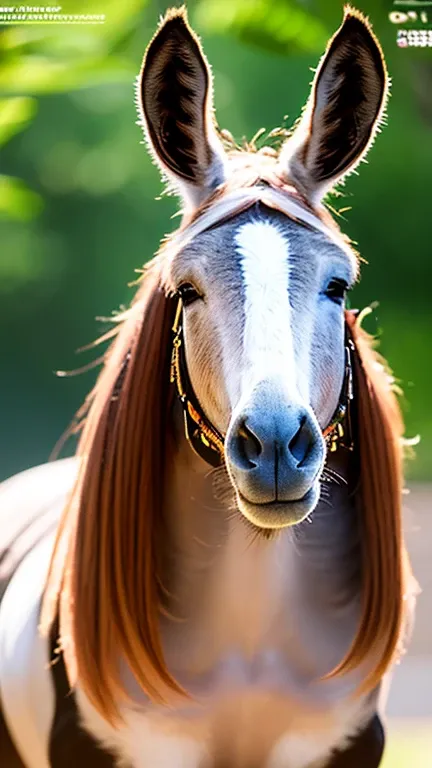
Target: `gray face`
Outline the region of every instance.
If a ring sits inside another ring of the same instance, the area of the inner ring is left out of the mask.
[[[171,267],[171,282],[174,289],[189,283],[197,290],[198,298],[189,290],[185,292],[184,325],[187,364],[192,384],[201,406],[212,423],[226,435],[225,454],[227,468],[236,492],[240,510],[257,526],[273,528],[297,523],[311,512],[319,500],[319,479],[325,459],[325,445],[321,432],[329,423],[338,404],[344,375],[344,343],[343,286],[352,284],[355,278],[355,265],[349,255],[326,236],[292,220],[283,214],[258,203],[247,211],[199,235],[174,257]]]

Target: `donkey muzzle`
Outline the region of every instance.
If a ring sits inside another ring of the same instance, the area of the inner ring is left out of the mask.
[[[325,458],[325,444],[317,421],[311,409],[303,404],[292,402],[271,385],[259,385],[244,406],[235,414],[228,431],[225,448],[227,468],[237,493],[239,507],[242,513],[255,524],[262,527],[282,527],[295,524],[305,518],[316,506],[319,496],[319,479]]]

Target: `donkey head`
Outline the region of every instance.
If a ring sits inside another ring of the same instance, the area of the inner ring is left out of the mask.
[[[342,25],[331,41],[316,74],[310,99],[298,125],[279,152],[226,152],[213,123],[210,73],[199,44],[181,11],[170,11],[147,51],[139,82],[140,105],[149,143],[157,162],[183,198],[186,214],[184,224],[146,271],[134,303],[122,320],[101,374],[87,402],[88,414],[79,445],[80,473],[64,517],[47,587],[42,624],[46,629],[53,620],[60,598],[60,623],[69,678],[79,682],[101,714],[113,723],[119,715],[119,693],[126,693],[117,662],[122,656],[142,690],[157,703],[183,692],[166,664],[159,624],[165,601],[163,571],[165,537],[164,503],[173,452],[170,372],[172,327],[176,304],[171,295],[180,297],[187,370],[200,410],[224,438],[225,461],[240,511],[259,528],[276,529],[299,522],[316,507],[326,448],[323,434],[340,400],[345,364],[345,328],[349,326],[353,341],[356,447],[359,471],[355,497],[361,501],[362,617],[350,651],[331,674],[341,674],[375,660],[361,690],[374,690],[392,661],[400,640],[405,607],[403,598],[409,573],[401,526],[402,443],[403,423],[387,374],[352,315],[344,312],[344,296],[357,275],[356,257],[319,201],[325,192],[356,166],[371,144],[385,104],[387,81],[381,50],[365,19],[348,8]]]
[[[196,396],[209,420],[225,435],[225,459],[241,511],[256,525],[273,528],[298,522],[313,510],[319,498],[319,480],[325,459],[325,442],[322,435],[337,407],[344,376],[344,297],[356,277],[356,259],[343,240],[320,227],[320,199],[327,190],[353,169],[365,154],[375,134],[386,99],[386,73],[381,50],[365,19],[348,8],[342,25],[329,44],[316,73],[310,99],[296,128],[277,154],[226,152],[214,126],[211,73],[198,41],[188,25],[183,10],[170,12],[148,48],[139,80],[140,104],[151,150],[165,174],[181,195],[190,218],[215,191],[241,185],[244,172],[255,174],[258,187],[269,177],[277,184],[288,185],[313,211],[311,228],[259,202],[196,235],[170,260],[168,286],[183,299],[183,320],[188,370]]]

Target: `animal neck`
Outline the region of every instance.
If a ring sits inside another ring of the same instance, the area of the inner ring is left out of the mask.
[[[301,674],[313,677],[326,672],[340,660],[352,640],[358,615],[360,558],[359,538],[352,491],[353,454],[341,448],[331,455],[322,499],[310,519],[293,528],[287,528],[268,538],[250,527],[236,507],[229,480],[224,470],[213,470],[193,452],[185,437],[180,413],[176,403],[173,415],[174,448],[170,460],[164,507],[161,576],[164,605],[162,632],[168,666],[186,686],[190,676],[212,671],[221,664],[227,664],[238,655],[251,659],[263,653],[275,652],[290,656]]]

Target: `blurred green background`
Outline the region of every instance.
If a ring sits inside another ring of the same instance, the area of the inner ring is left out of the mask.
[[[3,477],[46,459],[94,381],[95,371],[71,378],[57,379],[54,370],[82,367],[95,356],[94,350],[77,355],[75,350],[91,341],[107,326],[94,320],[129,302],[136,269],[153,255],[162,236],[177,224],[171,217],[177,207],[172,197],[156,201],[162,190],[157,171],[147,156],[135,115],[133,85],[144,50],[162,13],[171,3],[140,0],[85,0],[64,4],[63,12],[106,13],[105,25],[55,25],[3,26],[0,37],[0,132],[1,154],[0,198],[1,225],[0,264],[1,404],[0,473]],[[369,13],[385,53],[393,83],[387,124],[358,175],[351,175],[336,206],[353,208],[345,214],[344,230],[356,241],[365,260],[361,285],[354,292],[351,305],[360,307],[377,299],[380,303],[366,327],[380,335],[382,350],[402,383],[408,436],[422,435],[416,458],[407,468],[411,479],[431,480],[432,420],[429,374],[431,321],[430,188],[432,173],[432,65],[432,50],[399,49],[396,44],[396,26],[389,22],[390,2],[358,2],[360,9]],[[237,139],[252,137],[259,128],[273,129],[285,119],[289,126],[298,116],[307,96],[312,74],[327,41],[342,19],[342,4],[333,0],[191,0],[188,5],[191,22],[200,34],[214,71],[217,115],[221,127],[229,128]]]

